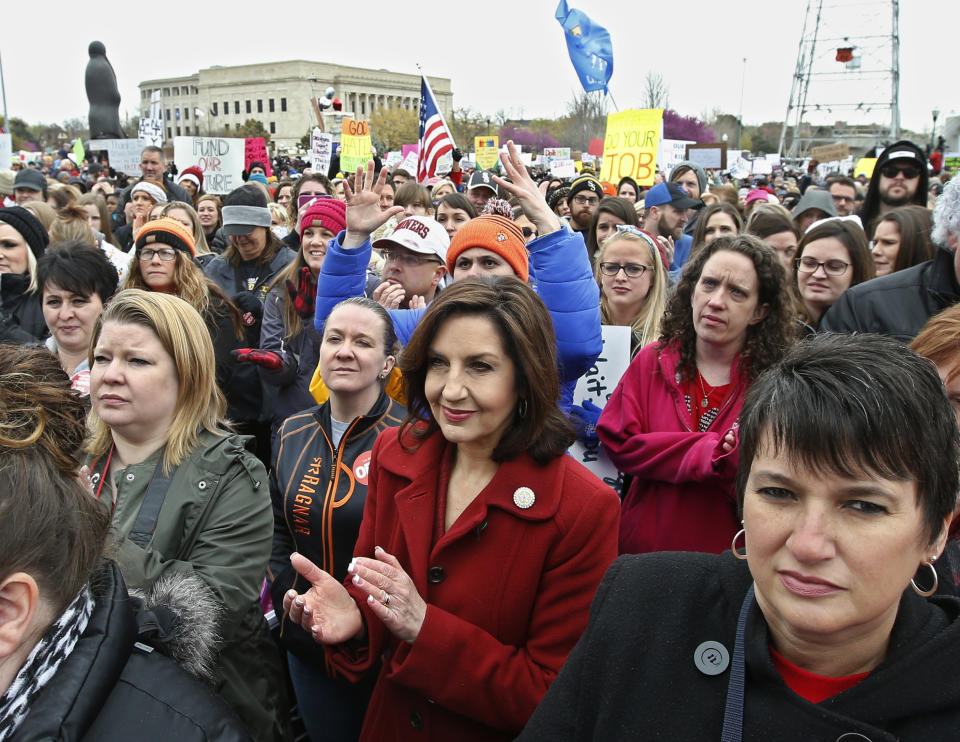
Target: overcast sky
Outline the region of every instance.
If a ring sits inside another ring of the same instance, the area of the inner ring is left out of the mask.
[[[203,67],[303,59],[415,73],[418,61],[427,74],[451,78],[455,107],[469,107],[490,115],[501,109],[515,117],[559,116],[580,85],[567,55],[562,29],[554,19],[556,0],[496,0],[324,2],[183,2],[179,0],[101,6],[54,0],[44,3],[34,29],[8,22],[0,44],[9,113],[34,124],[88,116],[83,79],[89,41],[101,40],[116,71],[122,97],[121,114],[138,110],[137,84],[143,80],[190,74]],[[567,0],[611,32],[615,67],[609,90],[620,109],[639,107],[643,79],[649,69],[661,73],[669,87],[671,107],[685,115],[698,115],[716,108],[737,115],[743,81],[743,118],[749,125],[785,117],[806,3],[690,0],[684,3],[618,0]],[[929,133],[932,108],[960,113],[954,69],[953,37],[960,26],[960,3],[955,0],[910,0],[900,3],[902,125]]]

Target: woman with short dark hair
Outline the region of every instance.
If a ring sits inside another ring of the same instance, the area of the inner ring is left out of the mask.
[[[597,578],[614,555],[618,502],[613,492],[565,453],[575,433],[557,404],[559,389],[552,321],[541,299],[517,277],[464,278],[443,291],[430,305],[405,348],[400,361],[408,389],[408,415],[398,433],[388,429],[377,440],[370,459],[368,501],[345,587],[303,557],[294,554],[292,565],[313,587],[285,593],[283,609],[328,648],[328,656],[336,670],[355,680],[381,665],[361,737],[364,742],[402,737],[408,723],[438,739],[507,740],[519,732],[581,633]]]

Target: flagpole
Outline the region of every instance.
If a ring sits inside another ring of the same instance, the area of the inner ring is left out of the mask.
[[[619,108],[616,103],[612,95],[608,90],[606,94],[610,99],[610,100],[613,104],[616,111],[619,112]]]

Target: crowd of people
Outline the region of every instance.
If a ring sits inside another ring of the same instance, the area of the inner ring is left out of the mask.
[[[208,194],[199,167],[176,168],[158,147],[143,148],[140,178],[117,177],[104,162],[61,160],[0,174],[0,708],[0,742],[45,739],[389,740],[842,739],[947,739],[960,727],[960,686],[948,668],[960,658],[960,350],[960,185],[909,140],[883,146],[871,176],[788,168],[743,182],[685,160],[644,187],[631,178],[604,183],[588,168],[567,180],[528,168],[510,142],[495,171],[454,169],[425,182],[373,160],[355,172],[314,173],[303,162],[249,165],[243,185],[226,194]],[[574,391],[606,352],[604,325],[624,327],[626,371],[598,406]],[[577,440],[604,454],[620,475],[617,492],[568,453]]]

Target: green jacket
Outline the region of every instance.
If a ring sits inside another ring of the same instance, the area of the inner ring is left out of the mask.
[[[219,437],[204,431],[200,445],[172,473],[151,534],[146,535],[142,546],[130,539],[152,478],[162,476],[162,449],[143,462],[112,473],[118,494],[112,520],[117,542],[116,558],[128,586],[146,592],[163,590],[162,578],[178,573],[195,574],[203,580],[223,607],[219,625],[222,645],[215,673],[217,690],[247,724],[255,740],[282,739],[281,710],[287,709],[278,650],[270,637],[258,600],[271,549],[273,522],[267,474],[261,462],[244,448],[245,437],[234,435]],[[107,456],[90,463],[96,492]],[[103,487],[102,498],[109,499],[109,487]]]

